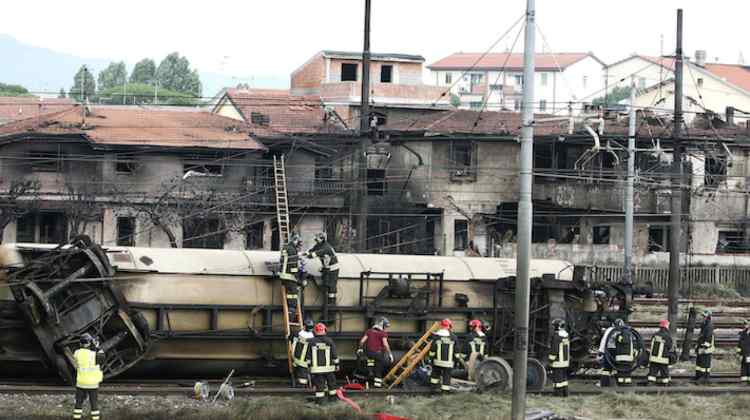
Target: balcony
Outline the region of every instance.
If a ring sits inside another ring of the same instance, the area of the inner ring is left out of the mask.
[[[594,182],[557,180],[553,183],[544,181],[544,177],[537,176],[534,181],[533,192],[533,200],[550,203],[563,208],[621,212],[624,211],[624,184],[620,182]],[[669,209],[669,197],[651,190],[644,190],[636,189],[634,200],[635,212],[658,213],[664,212],[665,203]]]
[[[427,85],[413,85],[382,83],[371,83],[371,101],[381,104],[431,105],[435,103],[446,106],[450,105],[448,96],[441,96],[445,90],[443,87]],[[320,90],[321,99],[326,102],[334,102],[357,103],[361,102],[361,82],[337,82],[322,84]]]

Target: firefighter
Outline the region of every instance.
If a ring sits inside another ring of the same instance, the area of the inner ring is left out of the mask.
[[[707,384],[710,382],[711,363],[712,355],[715,349],[715,342],[714,331],[710,310],[704,310],[703,315],[704,318],[702,323],[699,337],[697,341],[696,355],[697,353],[695,380]]]
[[[314,337],[313,331],[314,323],[312,319],[306,317],[303,327],[294,338],[292,342],[292,352],[294,373],[297,385],[303,388],[309,386],[309,371],[306,359],[307,350],[309,345],[309,340]]]
[[[336,383],[335,372],[339,370],[339,360],[336,354],[336,350],[335,345],[332,339],[326,335],[326,327],[324,323],[319,323],[314,326],[314,337],[308,341],[308,347],[305,359],[308,365],[314,392],[315,401],[319,404],[324,404],[327,396],[330,403],[336,400]]]
[[[615,365],[617,382],[618,386],[628,386],[632,385],[631,371],[635,358],[634,336],[630,327],[623,322],[622,318],[615,320],[615,328],[618,330],[615,339]]]
[[[451,331],[453,322],[449,319],[443,319],[440,323],[440,328],[431,335],[431,347],[429,353],[429,357],[431,361],[432,370],[430,378],[430,382],[435,392],[449,392],[452,390],[451,385],[451,373],[454,366],[454,355],[457,345],[457,338]]]
[[[316,244],[305,254],[309,258],[319,258],[322,264],[321,273],[321,279],[327,298],[327,303],[331,305],[336,305],[337,284],[339,273],[339,269],[338,260],[334,249],[327,240],[327,236],[325,232],[320,232],[315,237]]]
[[[739,357],[741,358],[740,381],[750,385],[750,320],[745,320],[744,324],[744,328],[739,334],[739,339],[738,346],[736,350]]]
[[[103,376],[100,366],[104,361],[104,352],[98,349],[98,344],[93,336],[88,333],[84,333],[80,338],[80,348],[74,352],[73,357],[76,369],[76,383],[75,404],[73,412],[73,419],[81,419],[83,411],[82,407],[87,398],[88,398],[91,409],[91,420],[100,420],[100,412],[98,408],[98,388]]]
[[[301,281],[300,276],[300,262],[298,250],[302,243],[301,237],[297,234],[293,233],[290,238],[288,243],[281,249],[281,264],[279,276],[286,289],[286,300],[291,319],[294,319],[294,315],[299,301]]]
[[[462,347],[462,351],[455,356],[465,364],[471,360],[472,354],[476,353],[476,360],[479,361],[483,360],[487,354],[487,340],[482,321],[476,319],[469,321],[469,333]]]
[[[548,357],[552,371],[553,391],[555,396],[568,397],[568,370],[570,363],[570,341],[568,333],[565,328],[565,322],[561,319],[555,319],[552,323],[554,331],[551,341],[551,349]]]
[[[657,384],[663,386],[669,385],[671,381],[669,370],[669,366],[675,357],[673,346],[673,340],[669,331],[669,320],[661,320],[659,324],[660,330],[652,337],[649,358],[649,363],[648,384]]]
[[[393,356],[388,341],[387,329],[390,325],[388,319],[384,317],[377,320],[373,327],[367,330],[359,342],[358,356],[365,355],[367,359],[368,378],[372,380],[372,385],[376,388],[383,388],[383,380],[387,366],[393,362]]]
[[[604,387],[609,387],[613,386],[613,377],[615,373],[615,366],[612,364],[615,357],[615,325],[613,324],[605,330],[600,342],[599,351],[599,359],[601,366],[601,373],[599,386]]]

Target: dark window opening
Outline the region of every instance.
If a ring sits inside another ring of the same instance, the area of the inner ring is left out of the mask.
[[[334,177],[334,168],[330,160],[331,159],[319,157],[315,159],[315,164],[314,175],[315,179],[323,181],[330,180]]]
[[[465,250],[468,246],[468,220],[454,220],[454,250]]]
[[[45,212],[41,213],[29,213],[16,220],[17,232],[16,242],[36,243],[57,244],[63,243],[66,239],[67,227],[67,221],[63,212]]]
[[[649,226],[648,252],[668,252],[670,248],[669,246],[670,228],[663,226]]]
[[[264,222],[260,222],[249,225],[245,228],[246,234],[246,240],[245,249],[263,249],[263,244]]]
[[[183,165],[183,173],[186,174],[191,171],[200,174],[204,176],[223,176],[223,166],[214,164],[199,164],[193,163],[187,164],[187,163]]]
[[[358,64],[352,63],[342,63],[341,68],[341,82],[348,81],[357,81],[357,76]]]
[[[392,78],[393,66],[391,65],[382,65],[381,68],[380,82],[383,83],[392,83]]]
[[[481,101],[473,101],[469,103],[469,106],[471,110],[481,110],[483,107],[483,102]]]
[[[270,116],[267,116],[269,115],[258,112],[251,112],[251,123],[254,124],[262,126],[268,126],[270,123]]]
[[[593,226],[593,244],[604,245],[609,244],[610,240],[610,226]]]
[[[546,107],[547,103],[546,100],[540,100],[539,109],[540,112],[544,112],[546,111]]]
[[[131,175],[135,173],[137,165],[135,161],[129,160],[118,160],[116,163],[116,173],[126,175]]]
[[[117,238],[116,244],[119,246],[135,246],[135,239],[134,241],[136,222],[134,217],[117,217]]]
[[[725,161],[708,156],[706,155],[704,169],[704,183],[706,188],[714,188],[719,186],[724,180],[727,174],[727,167]]]
[[[58,154],[53,152],[34,152],[28,154],[28,157],[32,172],[61,172],[61,164],[62,160]]]
[[[446,73],[445,76],[445,84],[452,84],[452,73]]]
[[[746,253],[750,252],[750,245],[744,231],[719,231],[719,236],[716,251],[718,253]]]
[[[452,164],[451,174],[451,179],[455,181],[472,181],[476,179],[477,153],[477,144],[469,141],[456,141],[450,143],[450,160]]]
[[[183,221],[183,248],[190,248],[213,249],[223,249],[225,236],[223,225],[219,219],[215,218],[191,218]]]
[[[381,196],[385,194],[386,188],[386,169],[367,169],[367,187],[368,195]]]
[[[560,236],[559,243],[563,244],[578,243],[580,236],[580,227],[576,226],[568,227],[563,229]]]

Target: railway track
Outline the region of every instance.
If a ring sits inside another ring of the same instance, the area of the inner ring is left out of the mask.
[[[680,299],[678,303],[681,304],[690,304],[706,306],[744,307],[750,308],[750,300],[732,300],[710,299]],[[635,298],[633,301],[634,304],[649,306],[660,306],[668,304],[668,298]]]
[[[714,321],[713,323],[714,329],[740,329],[744,328],[744,323],[739,321],[735,322],[731,321]],[[659,321],[629,321],[628,324],[634,328],[650,328],[659,329]],[[677,328],[687,328],[687,321],[682,320],[677,323]],[[696,324],[696,330],[700,325],[700,323]]]

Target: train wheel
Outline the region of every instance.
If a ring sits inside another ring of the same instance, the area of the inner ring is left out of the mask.
[[[484,391],[493,390],[499,392],[508,390],[511,386],[513,374],[512,368],[504,359],[497,357],[488,357],[483,360],[476,368],[474,376],[475,376],[477,386],[479,391]]]
[[[547,379],[547,374],[545,366],[538,360],[533,358],[528,358],[527,377],[527,387],[529,390],[538,391],[544,389]]]

